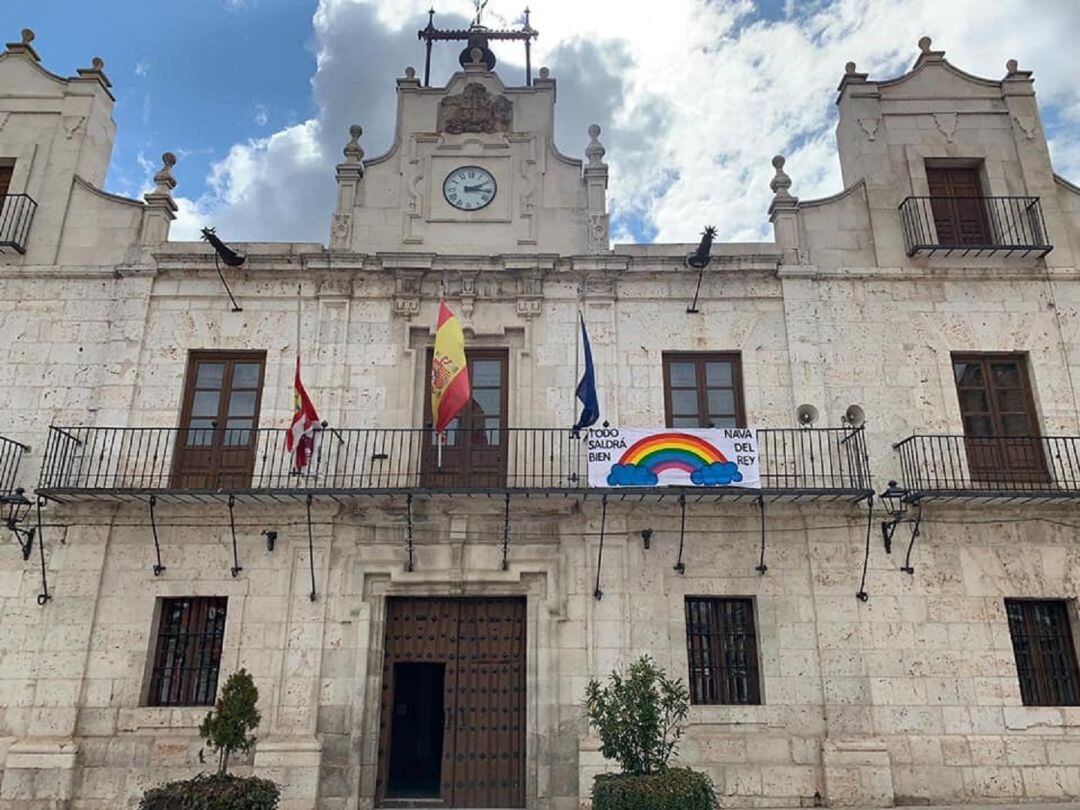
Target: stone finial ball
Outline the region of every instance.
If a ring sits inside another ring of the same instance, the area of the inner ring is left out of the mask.
[[[1009,59],[1006,64],[1006,68],[1009,73],[1013,73],[1017,72],[1018,68],[1018,61],[1015,59]]]
[[[539,77],[543,79],[547,79],[550,75],[550,71],[548,67],[541,67],[539,70]]]
[[[35,34],[33,30],[29,28],[25,28],[21,30],[21,40],[24,45],[29,45],[35,38]]]
[[[928,36],[922,36],[918,42],[918,46],[923,53],[928,53],[930,50],[932,42],[931,38]]]
[[[162,155],[162,161],[164,166],[168,167],[172,167],[177,163],[177,159],[175,154],[171,152],[164,152]]]
[[[855,73],[857,67],[855,61],[848,61],[845,66],[845,72],[850,75]]]
[[[591,138],[596,139],[600,135],[601,131],[601,127],[594,123],[588,127],[588,133]]]
[[[416,69],[411,66],[407,66],[405,70],[405,77],[408,79],[414,79],[416,75]]]
[[[772,164],[774,168],[778,170],[782,169],[785,164],[786,160],[783,155],[777,155],[772,158]]]
[[[352,138],[359,138],[362,134],[363,131],[361,125],[354,124],[349,127],[349,133]]]
[[[103,59],[99,57],[94,57],[91,62],[93,70],[99,71],[103,70],[105,64]]]
[[[475,47],[470,49],[469,53],[470,59],[473,64],[480,64],[483,59],[483,51],[479,48]]]

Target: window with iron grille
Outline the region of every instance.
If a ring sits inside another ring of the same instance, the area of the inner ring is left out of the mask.
[[[761,704],[753,599],[749,598],[718,598],[686,597],[687,642],[691,699],[693,704]]]
[[[1005,604],[1021,690],[1023,705],[1047,706],[1080,705],[1080,678],[1069,619],[1067,603],[1063,600],[1036,600],[1006,599]]]
[[[196,706],[213,705],[218,681],[225,625],[227,597],[183,597],[163,599],[161,609],[148,701],[150,706]]]

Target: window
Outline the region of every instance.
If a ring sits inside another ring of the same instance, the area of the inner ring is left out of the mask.
[[[174,488],[213,488],[250,486],[257,444],[257,429],[264,373],[265,351],[218,352],[214,351],[197,351],[190,354],[173,467]]]
[[[990,233],[977,167],[938,167],[926,166],[926,172],[933,216],[939,246],[983,246],[991,244]]]
[[[1066,601],[1061,600],[1036,600],[1006,599],[1005,604],[1024,706],[1049,706],[1080,705],[1080,681]]]
[[[223,642],[227,597],[184,597],[162,599],[148,700],[150,706],[201,706],[214,704],[218,680]]]
[[[749,598],[717,598],[687,597],[686,602],[687,642],[691,699],[694,704],[761,704],[753,599]]]
[[[0,205],[2,205],[4,197],[8,194],[13,173],[13,165],[0,165]]]
[[[972,478],[980,481],[1037,482],[1046,480],[1047,472],[1025,359],[1022,355],[995,354],[953,355],[954,374],[965,437],[966,451]]]
[[[740,356],[736,353],[692,353],[670,352],[663,355],[666,423],[668,427],[677,428],[741,427],[745,425]]]

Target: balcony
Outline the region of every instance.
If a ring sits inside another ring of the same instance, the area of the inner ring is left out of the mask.
[[[1044,256],[1052,250],[1046,231],[1039,197],[908,197],[899,206],[907,256],[959,253],[963,256],[1005,255]]]
[[[894,445],[900,456],[903,489],[907,491],[906,500],[914,504],[929,500],[1011,503],[1046,503],[1080,498],[1080,436],[1054,437],[972,437],[961,435],[914,435]]]
[[[212,502],[234,498],[264,501],[291,500],[313,495],[339,499],[395,493],[485,495],[510,492],[530,496],[587,497],[606,494],[623,499],[663,498],[691,491],[697,500],[745,499],[788,500],[860,500],[872,492],[862,429],[761,429],[757,430],[762,490],[730,487],[589,488],[585,443],[559,428],[508,428],[450,432],[440,468],[433,433],[423,429],[326,429],[321,432],[318,461],[313,474],[292,473],[283,428],[248,430],[155,428],[51,427],[43,460],[38,493],[56,501],[162,499]]]
[[[37,206],[36,202],[27,194],[8,194],[0,197],[0,252],[11,249],[21,254],[25,253],[28,235]]]
[[[30,448],[19,442],[0,436],[0,503],[25,503],[26,499],[21,488],[17,487],[18,471],[24,453]]]

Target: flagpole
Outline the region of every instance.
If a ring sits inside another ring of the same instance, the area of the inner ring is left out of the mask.
[[[575,393],[580,374],[581,333],[583,321],[583,314],[579,304],[577,311],[579,318],[579,323],[575,325],[575,371],[573,381]],[[576,396],[571,396],[571,415],[572,424],[576,424]]]
[[[300,356],[301,326],[302,284],[298,283],[297,290],[296,326],[296,354],[298,360]]]

